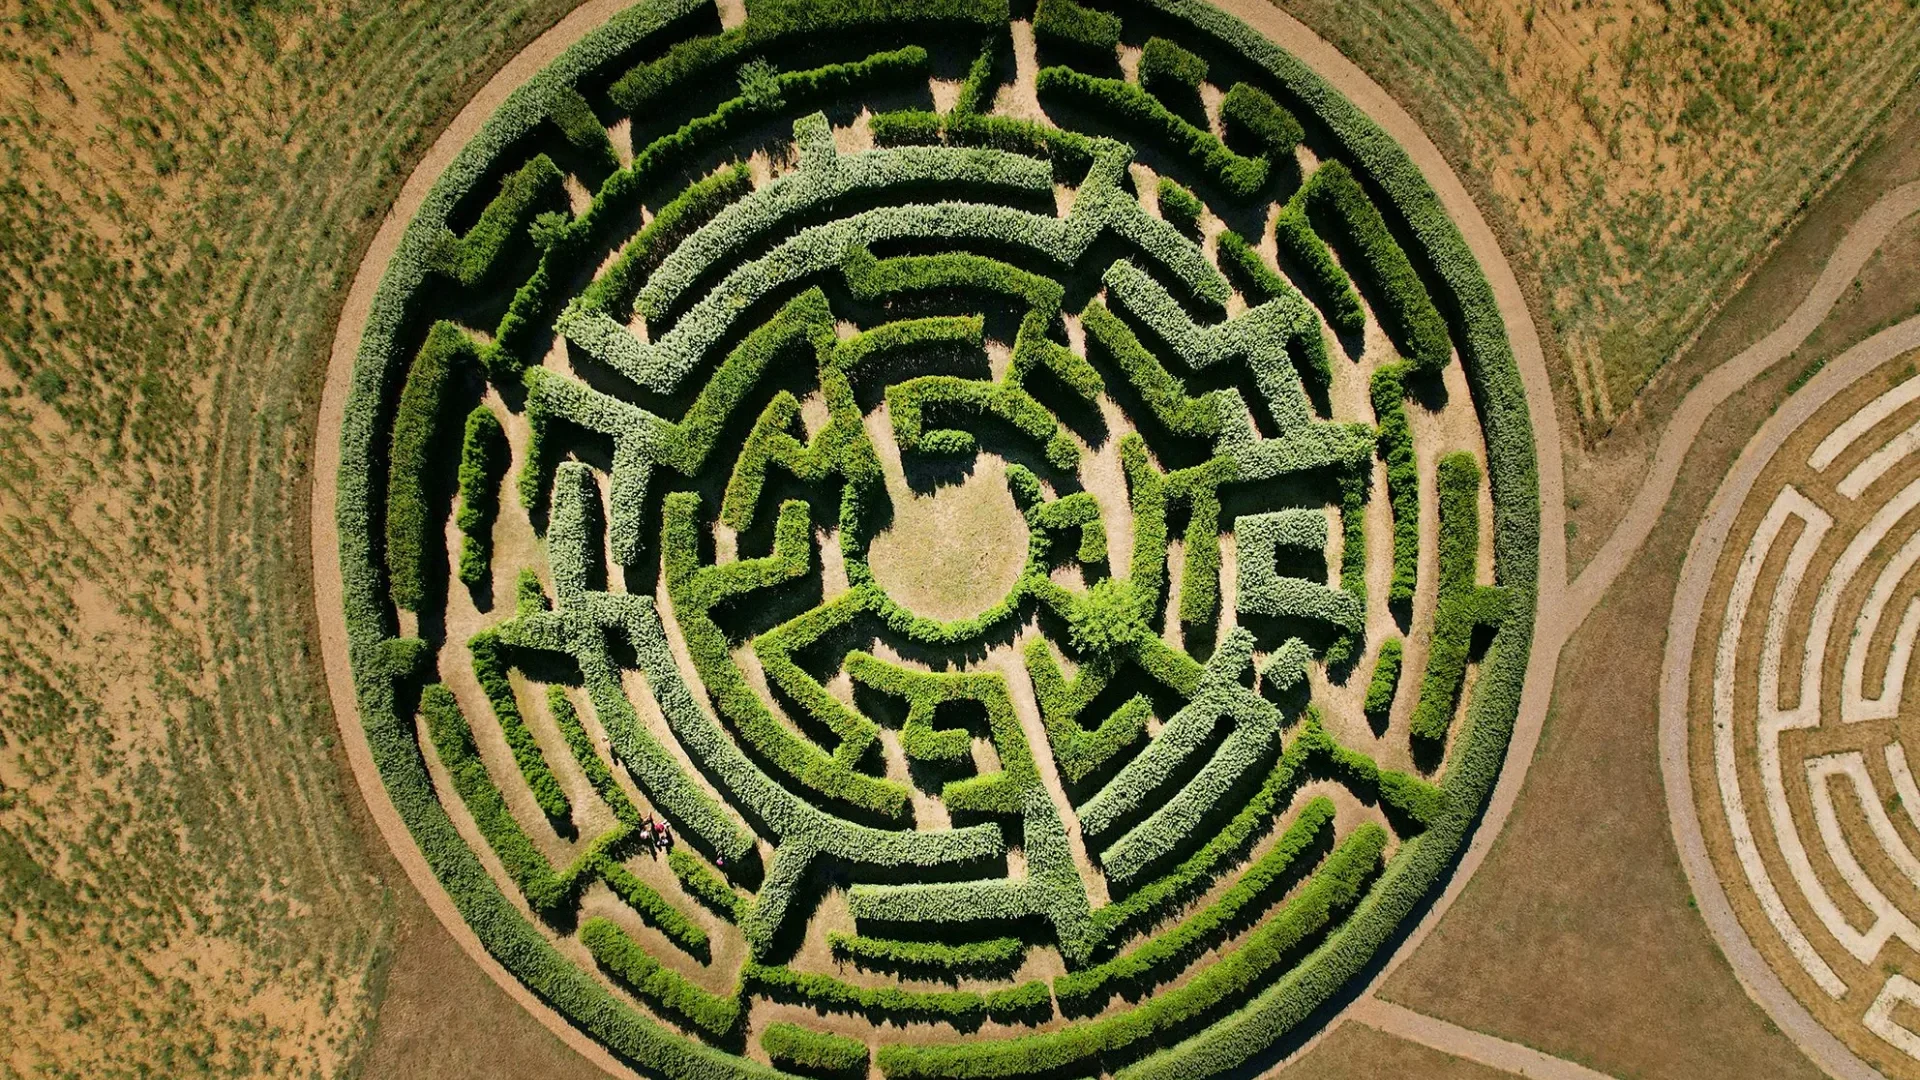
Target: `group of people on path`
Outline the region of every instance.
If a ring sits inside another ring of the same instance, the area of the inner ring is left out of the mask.
[[[654,850],[672,851],[674,843],[673,834],[664,820],[656,820],[649,814],[640,827],[640,840]]]
[[[656,820],[649,814],[640,827],[641,842],[647,845],[650,850],[672,852],[675,842],[674,836],[665,820]],[[726,864],[724,857],[715,856],[714,863],[717,868],[724,869]]]

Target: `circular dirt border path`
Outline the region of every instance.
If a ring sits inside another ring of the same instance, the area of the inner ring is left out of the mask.
[[[338,437],[358,346],[379,283],[403,233],[434,183],[509,93],[632,0],[588,0],[506,63],[440,134],[405,182],[354,278],[337,327],[316,423],[312,508],[313,592],[330,697],[354,774],[383,838],[426,903],[457,942],[498,985],[570,1047],[613,1076],[631,1076],[632,1070],[545,1004],[491,956],[458,912],[416,846],[389,798],[359,723],[348,654],[335,521],[335,493],[340,457]],[[1539,740],[1561,647],[1573,628],[1556,617],[1567,589],[1561,444],[1558,420],[1540,341],[1520,287],[1491,229],[1450,165],[1406,110],[1352,62],[1303,24],[1262,0],[1213,0],[1216,6],[1246,23],[1292,54],[1352,102],[1401,146],[1439,197],[1485,274],[1495,295],[1522,378],[1534,436],[1540,495],[1540,552],[1536,627],[1522,699],[1499,782],[1444,891],[1357,996],[1366,997],[1425,939],[1484,860],[1514,806]],[[1288,1062],[1307,1052],[1341,1021],[1337,1018],[1287,1056]]]

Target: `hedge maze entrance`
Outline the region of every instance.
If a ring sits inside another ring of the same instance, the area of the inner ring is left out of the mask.
[[[1532,440],[1518,375],[1488,284],[1427,184],[1379,129],[1275,44],[1200,4],[861,0],[751,0],[742,21],[693,0],[647,0],[593,33],[510,98],[428,195],[387,271],[360,349],[342,440],[338,526],[359,718],[391,801],[460,914],[494,956],[548,1006],[642,1073],[667,1076],[1190,1077],[1222,1075],[1282,1046],[1381,957],[1459,853],[1502,765],[1532,636],[1538,516]]]

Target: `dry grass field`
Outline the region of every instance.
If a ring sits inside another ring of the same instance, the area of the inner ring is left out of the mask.
[[[0,943],[0,1076],[328,1076],[349,1073],[376,1007],[394,913],[357,823],[361,806],[338,759],[310,631],[303,488],[318,378],[342,290],[386,204],[433,131],[488,73],[567,4],[123,4],[28,2],[0,6],[0,315],[0,694],[0,897],[10,929]]]
[[[422,907],[372,831],[339,752],[313,641],[305,511],[318,382],[346,285],[400,182],[446,120],[498,66],[572,6],[570,0],[201,0],[0,0],[0,594],[0,1077],[594,1075],[473,967]],[[1920,21],[1913,2],[1282,0],[1397,95],[1474,187],[1530,288],[1566,402],[1588,436],[1626,432],[1624,463],[1659,432],[1635,407],[1666,361],[1755,338],[1822,261],[1821,237],[1849,220],[1837,208],[1916,166],[1873,140],[1914,103]],[[1626,1076],[1815,1075],[1740,992],[1687,903],[1671,850],[1653,743],[1659,626],[1698,510],[1749,432],[1802,372],[1916,306],[1920,225],[1884,251],[1801,354],[1722,409],[1639,564],[1570,649],[1534,778],[1504,840],[1450,920],[1387,990],[1393,1000]],[[1489,1070],[1350,1024],[1285,1075],[1487,1077]],[[1571,516],[1603,522],[1619,495],[1593,491]],[[1595,697],[1578,688],[1625,672],[1631,692]],[[1654,1020],[1704,1033],[1687,1043],[1649,1031]],[[1834,183],[1860,152],[1881,170]]]

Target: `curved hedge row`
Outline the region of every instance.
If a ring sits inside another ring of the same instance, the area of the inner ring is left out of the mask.
[[[836,958],[849,960],[866,969],[918,974],[939,973],[950,977],[968,973],[1004,971],[1017,962],[1027,949],[1019,938],[1002,937],[956,944],[877,938],[835,931],[828,934],[828,942]]]
[[[492,409],[483,404],[470,411],[465,424],[458,477],[460,501],[456,522],[464,537],[456,575],[464,584],[477,585],[486,579],[491,570],[492,529],[498,510],[499,487],[509,461],[509,449],[504,432]]]
[[[865,1076],[869,1061],[869,1051],[865,1043],[824,1032],[817,1032],[791,1024],[778,1022],[769,1025],[761,1037],[761,1045],[775,1065],[816,1075],[835,1076]]]
[[[1255,929],[1242,946],[1224,955],[1182,986],[1145,999],[1132,1010],[1046,1034],[1022,1036],[1000,1041],[927,1046],[889,1045],[880,1051],[876,1061],[889,1080],[975,1080],[1043,1075],[1083,1065],[1098,1057],[1131,1051],[1144,1040],[1189,1023],[1256,986],[1260,978],[1357,900],[1367,882],[1376,872],[1388,837],[1384,829],[1367,823],[1342,842],[1307,883],[1278,913]]]
[[[1321,215],[1352,249],[1359,264],[1365,267],[1383,302],[1378,311],[1387,333],[1404,349],[1418,371],[1429,374],[1445,366],[1452,352],[1446,325],[1409,260],[1353,174],[1337,159],[1316,170],[1303,190],[1309,212]]]

